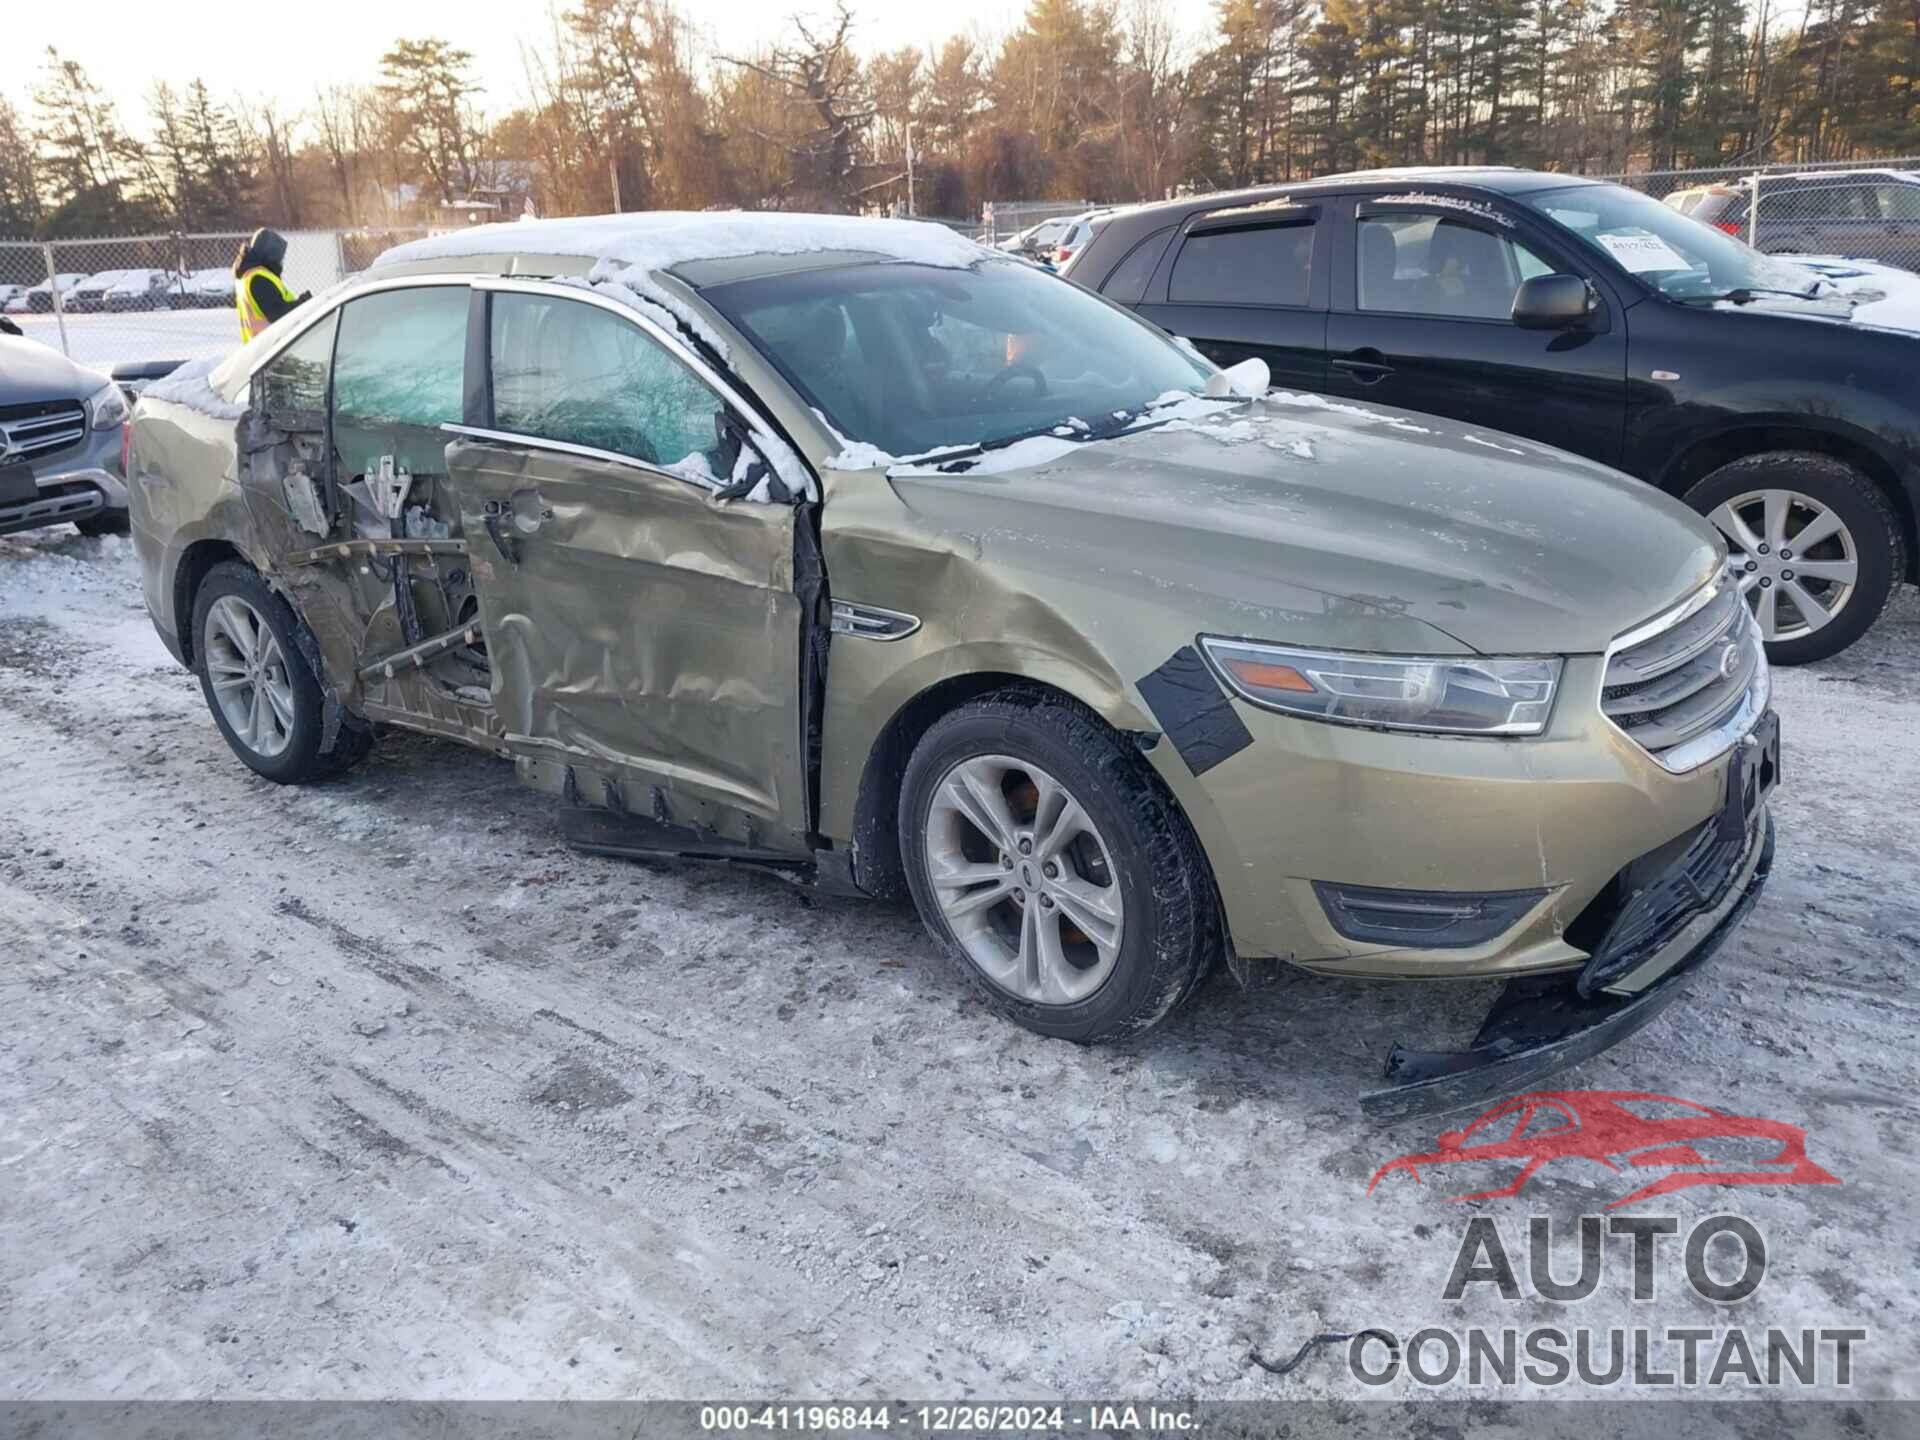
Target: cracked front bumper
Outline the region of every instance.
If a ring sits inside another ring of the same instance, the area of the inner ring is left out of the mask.
[[[1776,833],[1770,813],[1763,806],[1755,820],[1748,845],[1726,893],[1715,906],[1690,918],[1633,972],[1642,987],[1625,996],[1596,988],[1583,996],[1580,977],[1571,973],[1509,980],[1469,1048],[1456,1052],[1418,1052],[1395,1045],[1386,1064],[1387,1087],[1361,1096],[1363,1113],[1386,1122],[1478,1106],[1527,1089],[1544,1077],[1605,1050],[1639,1030],[1682,996],[1696,972],[1717,952],[1759,898],[1771,871]]]

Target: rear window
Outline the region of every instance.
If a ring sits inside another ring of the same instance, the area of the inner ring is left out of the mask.
[[[1309,298],[1314,225],[1310,219],[1292,223],[1203,232],[1189,236],[1176,259],[1169,283],[1169,299],[1171,303],[1289,306],[1306,306]]]

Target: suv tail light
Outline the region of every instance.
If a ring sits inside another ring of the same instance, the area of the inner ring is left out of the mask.
[[[130,462],[132,425],[130,419],[121,424],[120,456],[121,462],[121,473],[123,480],[131,480],[132,474]]]
[[[1741,236],[1743,232],[1743,225],[1737,221],[1725,220],[1711,221],[1714,227],[1730,235],[1737,237]]]

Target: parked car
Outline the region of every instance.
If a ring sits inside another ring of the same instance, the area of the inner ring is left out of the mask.
[[[75,313],[88,313],[104,311],[107,307],[107,295],[129,272],[123,268],[93,273],[65,293],[63,304],[67,311]]]
[[[30,288],[26,283],[0,283],[0,313],[4,313],[16,298],[24,296]]]
[[[1000,242],[997,248],[1005,252],[1023,257],[1051,268],[1057,240],[1071,224],[1071,217],[1054,217],[1040,222]]]
[[[401,246],[214,365],[194,364],[145,391],[132,426],[133,520],[148,606],[164,643],[199,675],[215,723],[241,761],[276,782],[308,781],[359,759],[376,724],[423,730],[514,759],[520,779],[557,797],[568,837],[591,852],[731,860],[849,893],[913,897],[940,948],[1007,1015],[1043,1034],[1090,1042],[1143,1032],[1191,994],[1217,958],[1281,957],[1331,976],[1528,976],[1499,1002],[1498,1045],[1455,1055],[1399,1055],[1387,1108],[1498,1094],[1642,1024],[1730,930],[1767,876],[1777,740],[1765,656],[1715,531],[1674,499],[1574,455],[1355,406],[1309,409],[1266,399],[1263,366],[1222,372],[1117,306],[933,225],[838,217],[633,215],[474,228]]]
[[[129,521],[122,457],[123,434],[130,407],[119,386],[103,374],[71,364],[62,354],[37,340],[0,334],[0,535],[70,521],[84,534],[125,533]]]
[[[1052,257],[1053,266],[1063,275],[1068,273],[1072,263],[1098,232],[1116,212],[1111,209],[1094,209],[1072,218],[1056,242]]]
[[[173,297],[174,308],[213,309],[232,307],[235,299],[234,277],[228,267],[210,267],[193,271],[181,277],[179,286]]]
[[[1682,205],[1668,204],[1769,254],[1833,254],[1876,259],[1920,271],[1920,174],[1893,170],[1857,170],[1784,175],[1772,174],[1761,177],[1757,223],[1753,218],[1753,179],[1703,187],[1689,209],[1690,192],[1681,192]]]
[[[75,287],[88,277],[83,273],[63,272],[26,290],[23,294],[8,302],[7,309],[14,313],[45,313],[53,310],[54,293],[57,286],[63,308]]]
[[[1889,329],[1801,268],[1770,259],[1644,195],[1614,184],[1511,169],[1369,172],[1138,208],[1112,220],[1073,267],[1073,277],[1190,341],[1218,364],[1263,358],[1280,386],[1417,410],[1546,442],[1625,470],[1709,514],[1730,543],[1774,660],[1792,665],[1841,652],[1877,619],[1894,584],[1915,574],[1920,507],[1920,409],[1910,379],[1920,361],[1920,336]]]
[[[100,308],[117,312],[153,310],[171,308],[170,293],[180,285],[179,277],[166,270],[154,268],[139,268],[121,272],[118,279],[104,291]]]

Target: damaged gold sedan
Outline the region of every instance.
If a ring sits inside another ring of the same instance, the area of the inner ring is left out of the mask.
[[[1714,534],[1682,505],[1610,471],[1532,443],[1266,389],[1264,374],[1227,373],[1103,299],[929,225],[823,217],[639,215],[486,227],[402,246],[216,365],[190,367],[145,392],[132,427],[129,480],[148,605],[164,641],[201,679],[215,722],[245,764],[283,783],[317,779],[359,759],[380,725],[422,730],[489,749],[559,800],[566,835],[584,850],[756,864],[847,893],[912,898],[939,945],[1006,1014],[1044,1034],[1095,1042],[1144,1031],[1192,993],[1216,961],[1283,960],[1332,976],[1507,977],[1508,987],[1467,1051],[1393,1053],[1380,1112],[1471,1103],[1608,1045],[1664,1007],[1755,899],[1770,864],[1777,743],[1765,657]]]

